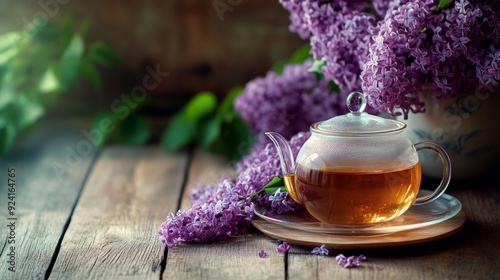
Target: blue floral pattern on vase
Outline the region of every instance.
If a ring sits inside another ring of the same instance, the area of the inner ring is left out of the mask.
[[[469,140],[476,138],[480,135],[481,131],[477,130],[473,131],[469,133],[463,134],[458,135],[455,139],[450,139],[446,134],[440,137],[432,137],[432,135],[426,131],[421,129],[413,129],[413,134],[421,140],[428,140],[433,141],[437,143],[443,147],[448,153],[450,153],[467,157],[475,157],[485,153],[492,148],[490,146],[486,146],[478,147],[469,151],[465,153],[462,151],[464,151]]]

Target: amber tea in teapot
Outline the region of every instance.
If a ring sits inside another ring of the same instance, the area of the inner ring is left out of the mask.
[[[331,224],[342,225],[363,225],[387,221],[403,213],[413,204],[418,193],[421,179],[421,168],[419,163],[408,168],[392,170],[367,171],[369,168],[359,167],[349,167],[333,168],[325,170],[317,170],[305,167],[299,164],[296,166],[295,180],[297,195],[310,214],[317,219]]]

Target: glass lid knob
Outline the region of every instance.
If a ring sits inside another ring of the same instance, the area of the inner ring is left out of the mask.
[[[365,110],[367,102],[366,98],[362,93],[358,92],[353,92],[348,95],[346,102],[347,103],[347,107],[351,113],[357,115],[361,114]]]

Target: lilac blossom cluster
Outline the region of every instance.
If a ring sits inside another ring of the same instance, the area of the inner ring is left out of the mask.
[[[437,92],[436,98],[439,100],[456,96],[459,91],[491,91],[498,88],[500,80],[500,5],[495,0],[456,0],[444,7],[439,6],[440,0],[375,0],[371,1],[279,0],[283,7],[290,12],[290,30],[299,34],[301,38],[309,38],[314,58],[327,62],[323,69],[325,77],[338,83],[343,93],[361,89],[367,96],[370,106],[381,112],[388,112],[395,116],[403,114],[406,119],[410,113],[420,113],[425,111],[425,104],[420,100],[419,95],[423,88],[430,87]],[[376,13],[368,12],[367,5],[371,7]]]
[[[279,188],[274,194],[270,195],[264,192],[259,195],[255,203],[261,206],[267,207],[270,210],[278,214],[286,213],[297,210],[301,207],[289,196],[287,192],[282,192]]]
[[[264,77],[259,77],[249,82],[242,93],[235,101],[234,106],[239,115],[251,125],[252,131],[258,138],[258,143],[267,143],[264,132],[271,131],[277,132],[288,138],[301,131],[307,131],[312,123],[330,118],[347,112],[345,101],[346,95],[331,93],[326,79],[318,79],[315,73],[309,72],[312,61],[308,60],[302,64],[290,64],[285,66],[282,75],[271,71]],[[263,148],[258,146],[257,150]]]
[[[180,243],[194,242],[202,243],[221,238],[239,234],[249,229],[251,225],[250,220],[253,216],[254,202],[252,198],[253,194],[261,189],[276,176],[282,176],[278,154],[273,144],[267,144],[263,150],[257,150],[241,159],[239,166],[239,175],[234,179],[221,179],[218,184],[195,187],[191,195],[192,203],[191,208],[180,210],[175,213],[169,213],[166,219],[162,224],[159,231],[159,237],[162,243],[170,247],[174,247]],[[267,203],[266,207],[277,212],[292,211],[299,206],[286,194],[279,195],[282,200],[259,200],[259,203]],[[309,136],[309,133],[299,133],[290,139],[289,143],[295,156]]]
[[[297,33],[304,39],[309,38],[314,58],[318,60],[323,60],[327,63],[322,70],[327,80],[333,80],[340,88],[341,92],[347,94],[353,91],[359,91],[361,87],[361,81],[359,77],[367,57],[369,42],[377,21],[376,16],[362,11],[370,7],[366,1],[357,0],[349,1],[340,0],[336,1],[314,0],[303,1],[299,0],[279,0],[283,7],[289,11],[291,23],[290,30]],[[381,3],[379,9],[383,10],[384,3]]]
[[[452,7],[437,12],[437,1],[411,1],[394,9],[392,13],[386,16],[378,31],[371,46],[368,59],[361,77],[363,81],[363,91],[368,94],[369,101],[372,106],[396,115],[402,111],[406,119],[410,112],[415,113],[424,112],[424,105],[419,99],[418,94],[425,85],[432,84],[439,93],[436,98],[440,99],[454,97],[459,91],[493,90],[500,80],[500,6],[492,1],[475,1],[459,0]]]

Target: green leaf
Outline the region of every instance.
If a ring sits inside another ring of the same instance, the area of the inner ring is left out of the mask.
[[[6,65],[18,54],[18,50],[16,48],[13,48],[0,52],[0,65],[2,66]]]
[[[225,155],[229,161],[236,161],[240,159],[249,152],[256,139],[255,136],[250,134],[248,124],[241,119],[236,113],[230,122],[223,122],[222,125],[221,132],[219,137],[210,148],[212,152]]]
[[[19,46],[23,40],[18,32],[13,32],[2,35],[0,35],[0,66],[8,64],[11,60],[12,59],[18,55],[20,49]]]
[[[257,138],[250,133],[249,125],[245,121],[238,116],[232,121],[231,132],[230,137],[235,140],[232,140],[234,144],[233,152],[230,156],[230,160],[238,160],[242,158],[242,157],[250,152],[252,146],[255,142]]]
[[[455,1],[453,0],[439,0],[439,3],[436,9],[438,11],[440,11],[446,8],[453,2]]]
[[[284,186],[284,182],[283,178],[279,177],[274,177],[269,183],[264,186],[262,190],[269,187]]]
[[[308,70],[310,72],[312,72],[318,74],[323,75],[322,69],[321,68],[326,65],[326,61],[322,60],[314,60],[312,65],[311,66]]]
[[[31,100],[27,97],[25,93],[20,93],[16,99],[12,99],[0,112],[3,120],[4,125],[8,125],[12,127],[17,134],[25,131],[35,122],[42,116],[44,112],[44,108],[40,103],[35,100]]]
[[[78,35],[74,35],[71,40],[69,44],[63,53],[61,59],[59,63],[58,76],[60,80],[64,86],[66,90],[72,87],[76,82],[80,73],[80,66],[82,59],[81,60],[84,50],[84,43],[82,37]]]
[[[58,65],[53,64],[48,66],[45,72],[39,82],[38,86],[38,90],[42,93],[51,93],[58,92],[62,91],[64,87],[61,83],[59,79],[57,71],[58,71],[57,66]]]
[[[88,50],[87,57],[90,60],[101,65],[106,66],[114,66],[118,64],[119,60],[118,56],[114,50],[109,46],[106,43],[98,41],[91,44]]]
[[[130,145],[139,146],[146,144],[149,139],[150,139],[151,133],[149,125],[145,117],[136,115],[128,117],[124,120],[121,127],[121,131],[124,138],[125,142]]]
[[[333,81],[329,81],[328,83],[328,87],[330,91],[330,93],[340,93],[340,89],[339,85],[338,85]]]
[[[312,55],[310,54],[311,48],[310,44],[306,44],[302,46],[298,49],[298,50],[294,52],[290,58],[291,59],[284,59],[280,60],[274,64],[271,68],[271,71],[276,72],[274,73],[280,74],[282,73],[285,66],[289,64],[299,64],[304,62],[307,60],[312,58]]]
[[[11,32],[4,34],[0,34],[0,54],[5,51],[15,47],[15,43],[21,38],[20,32]]]
[[[99,148],[103,147],[107,140],[108,140],[109,136],[114,130],[118,121],[116,114],[110,113],[103,113],[96,116],[92,119],[91,126],[91,130],[99,133],[100,137],[94,137],[98,139],[93,139],[94,145]]]
[[[32,27],[33,29],[29,31],[31,35],[26,35],[37,41],[42,42],[49,43],[55,40],[59,37],[60,33],[61,32],[59,27],[53,23],[49,21],[47,21],[47,22],[43,24],[39,22],[40,23],[34,23]]]
[[[274,64],[271,68],[271,72],[272,71],[278,74],[282,74],[284,67],[288,64],[288,60],[284,59],[282,60],[280,60]]]
[[[309,44],[305,44],[296,51],[291,57],[289,61],[291,63],[295,64],[299,64],[304,62],[307,60],[312,58],[312,56],[310,52],[311,50],[311,45]]]
[[[283,178],[279,177],[274,177],[272,180],[257,192],[255,192],[252,196],[254,197],[258,195],[263,192],[265,192],[269,195],[273,195],[278,190],[280,190],[280,192],[287,192]]]
[[[16,131],[14,127],[8,123],[6,124],[0,124],[0,156],[6,155],[13,145],[14,141],[16,137]]]
[[[172,152],[180,149],[184,147],[188,144],[193,140],[196,133],[197,125],[196,121],[186,121],[183,117],[183,112],[180,112],[171,119],[169,124],[162,134],[160,142],[163,149],[168,152]]]
[[[2,86],[4,77],[8,72],[9,68],[8,70],[8,65],[4,64],[0,64],[0,100],[1,98],[1,94],[2,96],[1,90],[2,92]]]
[[[62,60],[80,58],[82,57],[85,48],[83,39],[80,35],[76,34],[71,39],[68,45],[65,49],[61,58]]]
[[[197,142],[200,146],[204,148],[208,148],[216,140],[220,133],[221,129],[221,120],[214,115],[207,118],[203,119],[198,123],[197,136]]]
[[[65,13],[63,20],[60,26],[60,45],[62,50],[65,50],[68,46],[73,36],[73,19],[70,13]]]
[[[101,79],[98,71],[94,65],[88,61],[86,60],[82,60],[80,65],[81,69],[81,72],[96,92],[97,91],[101,89]]]
[[[227,118],[227,117],[231,118],[235,111],[234,109],[234,105],[233,104],[235,99],[244,91],[244,87],[242,86],[238,86],[233,88],[228,92],[219,106],[218,110],[217,111],[217,115],[222,119]]]
[[[286,188],[283,184],[283,186],[269,187],[268,187],[264,190],[268,195],[272,195],[276,193],[279,189],[280,192],[287,192]]]
[[[0,123],[1,130],[0,150],[4,150],[12,140],[10,136],[15,137],[34,126],[49,106],[53,105],[58,101],[59,93],[69,90],[74,86],[81,73],[85,76],[94,88],[99,88],[101,84],[101,78],[94,65],[90,60],[84,60],[84,56],[86,47],[82,36],[88,27],[89,21],[83,21],[77,34],[72,31],[73,20],[68,14],[61,25],[57,25],[49,21],[40,21],[29,24],[26,30],[0,35]],[[109,116],[107,122],[116,126],[123,116],[123,110]],[[104,48],[102,43],[94,46],[94,54],[111,53],[109,49]],[[129,141],[135,143],[143,141],[139,136],[145,134],[133,134],[135,138]],[[100,140],[103,144],[107,136],[108,131]],[[127,124],[125,130],[135,126]],[[128,112],[132,112],[136,108],[128,108]]]
[[[81,36],[85,36],[89,29],[91,24],[91,20],[89,18],[85,18],[81,24],[80,25],[77,33]]]
[[[132,144],[137,143],[142,143],[141,139],[145,138],[146,133],[141,130],[137,135],[128,137],[134,133],[126,134],[141,124],[148,128],[148,133],[150,135],[149,126],[142,120],[127,120],[127,118],[135,118],[134,113],[147,103],[147,98],[140,102],[136,102],[136,107],[130,107],[127,103],[127,101],[121,101],[114,106],[112,112],[108,112],[97,115],[92,122],[92,129],[99,131],[102,136],[101,139],[97,139],[95,145],[98,147],[102,147],[110,137],[118,126],[120,126],[121,122],[131,122],[125,124],[126,128],[122,125],[120,130],[122,139],[119,140],[124,140],[128,143]],[[148,134],[147,141],[150,136]],[[136,137],[138,138],[131,139],[131,138]]]
[[[60,81],[64,88],[64,90],[68,90],[75,84],[78,79],[80,72],[81,59],[75,58],[70,58],[60,61],[59,65],[57,65],[57,75]]]
[[[212,112],[216,109],[217,105],[217,100],[215,95],[211,92],[200,92],[193,97],[186,105],[183,112],[183,117],[185,121],[190,121],[197,120],[208,114]]]

